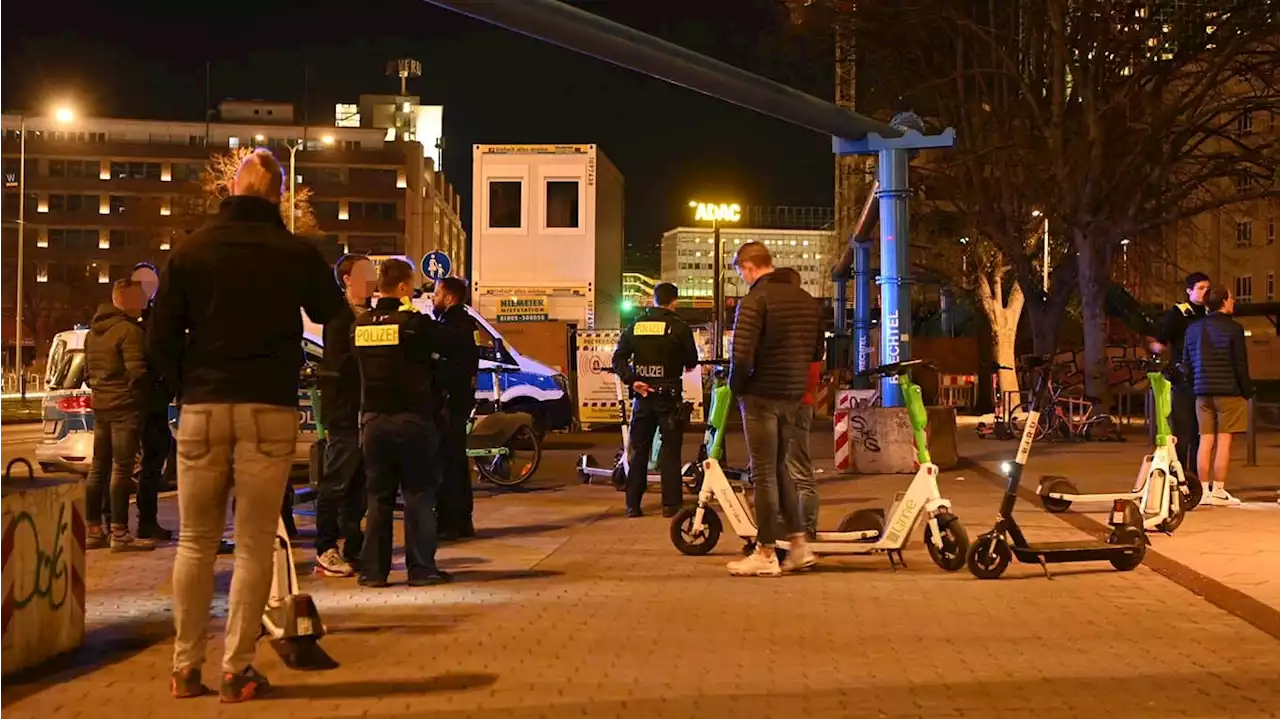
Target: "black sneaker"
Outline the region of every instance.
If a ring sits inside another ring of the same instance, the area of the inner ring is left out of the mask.
[[[638,518],[643,517],[643,511],[638,507],[626,507],[626,516],[629,518]]]
[[[222,683],[220,695],[220,701],[224,703],[236,703],[249,700],[267,693],[270,689],[270,685],[267,679],[250,666],[240,673],[224,673]]]
[[[379,578],[367,577],[362,575],[358,577],[357,582],[360,586],[368,588],[384,588],[390,586],[386,578]]]
[[[188,668],[174,671],[171,676],[171,693],[174,698],[190,698],[202,696],[210,692],[209,688],[202,683],[201,669],[197,667]]]
[[[173,539],[174,533],[170,530],[166,529],[155,523],[148,523],[139,525],[136,535],[139,538],[160,541],[169,541]]]
[[[411,576],[408,580],[408,585],[414,587],[432,586],[448,583],[452,581],[452,575],[442,570],[436,569],[429,573],[417,576]]]

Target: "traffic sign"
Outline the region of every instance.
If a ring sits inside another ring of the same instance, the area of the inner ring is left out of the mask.
[[[441,251],[437,250],[425,255],[422,260],[422,270],[425,276],[433,281],[437,281],[448,276],[451,270],[451,261],[447,254]]]

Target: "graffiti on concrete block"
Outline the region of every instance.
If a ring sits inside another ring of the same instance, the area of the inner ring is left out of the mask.
[[[70,581],[67,559],[63,541],[69,527],[66,517],[66,503],[59,510],[57,522],[42,539],[37,521],[26,511],[17,512],[7,524],[3,537],[3,562],[6,573],[10,573],[9,562],[14,559],[13,583],[4,599],[3,622],[6,629],[14,612],[23,609],[37,601],[46,603],[49,610],[57,612],[64,605],[68,596]],[[11,556],[19,546],[22,550],[17,557]]]
[[[877,453],[881,451],[880,445],[874,429],[869,424],[865,415],[859,414],[853,414],[850,418],[850,433],[854,442],[860,443],[865,451]]]
[[[1148,355],[1145,349],[1139,346],[1109,345],[1105,348],[1105,355],[1108,361],[1108,389],[1113,395],[1143,393],[1149,390],[1149,382],[1144,371],[1137,366],[1136,361]],[[1053,363],[1063,368],[1056,376],[1059,385],[1067,395],[1084,395],[1086,385],[1085,362],[1085,354],[1082,349],[1057,353]]]

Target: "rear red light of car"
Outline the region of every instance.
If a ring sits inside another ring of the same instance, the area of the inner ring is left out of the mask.
[[[57,410],[67,413],[84,413],[92,411],[92,402],[91,395],[79,395],[74,396],[58,398],[56,402]]]

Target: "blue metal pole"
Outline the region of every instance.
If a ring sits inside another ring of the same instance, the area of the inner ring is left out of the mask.
[[[909,339],[911,320],[910,288],[908,206],[909,184],[908,180],[909,152],[904,149],[882,149],[878,153],[878,170],[881,236],[880,276],[879,281],[881,292],[880,351],[881,365],[907,360],[911,357]],[[883,377],[881,383],[882,405],[886,407],[905,406],[895,377]]]
[[[873,274],[871,266],[871,240],[859,238],[853,243],[854,275],[854,364],[855,372],[864,371],[870,367],[871,347],[871,319],[872,299],[871,288],[873,280]],[[869,381],[861,377],[857,382],[857,388],[864,389],[869,388]]]

